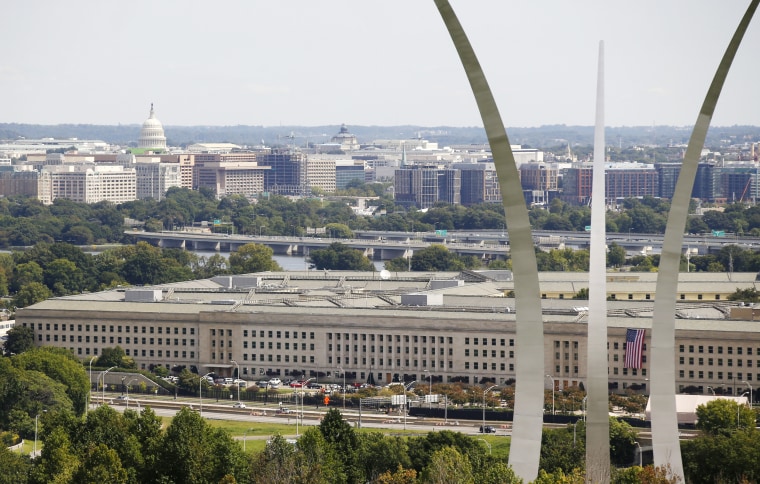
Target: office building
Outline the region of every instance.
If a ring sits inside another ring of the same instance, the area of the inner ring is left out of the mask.
[[[159,364],[170,368],[182,364],[199,372],[230,376],[238,364],[242,379],[254,380],[268,374],[285,378],[297,372],[312,376],[333,374],[338,366],[346,370],[349,382],[368,380],[370,372],[379,384],[398,378],[422,380],[428,373],[435,381],[476,383],[490,381],[503,385],[515,377],[515,327],[514,300],[505,296],[516,282],[484,273],[400,273],[385,281],[366,273],[334,272],[315,278],[312,272],[267,273],[232,276],[142,288],[120,288],[99,293],[53,298],[17,311],[16,323],[34,328],[35,344],[69,348],[82,360],[99,355],[104,348],[119,346],[144,370]],[[707,387],[724,387],[727,393],[741,392],[742,381],[760,381],[760,328],[738,303],[714,299],[713,293],[753,286],[755,274],[681,273],[682,283],[706,295],[699,303],[679,303],[676,324],[676,388],[708,393]],[[621,393],[632,386],[646,392],[653,301],[616,298],[608,303],[609,388]],[[555,378],[559,389],[584,383],[587,374],[585,309],[574,300],[548,299],[544,303],[544,332],[545,372]],[[647,329],[641,369],[625,368],[625,335],[627,327]],[[610,273],[618,295],[649,285],[652,294],[657,281],[648,274],[633,274],[627,281],[618,273]],[[553,283],[583,285],[583,273],[541,273],[542,287]],[[345,291],[346,283],[363,290]],[[737,319],[726,319],[736,311]]]
[[[440,201],[452,204],[459,204],[461,200],[461,171],[436,165],[415,165],[395,170],[394,182],[395,198],[397,203],[409,207],[415,206],[420,209],[432,207],[436,203]]]

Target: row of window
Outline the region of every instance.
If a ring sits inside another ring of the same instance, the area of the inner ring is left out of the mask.
[[[707,358],[707,362],[708,366],[714,366],[714,363],[717,359],[717,366],[723,366],[724,362],[724,358]],[[746,360],[746,367],[753,367],[753,360],[749,359],[749,360],[736,359],[736,366],[741,368]],[[730,358],[726,358],[726,366],[733,367],[734,359]],[[695,365],[695,357],[688,357],[688,365]],[[700,366],[704,365],[705,358],[700,357],[696,359],[696,360]],[[685,357],[679,357],[679,364],[684,365],[686,361]]]
[[[716,349],[718,354],[723,354],[724,348],[723,346],[707,346],[707,354],[713,354]],[[736,355],[743,355],[743,347],[737,345],[736,350]],[[700,345],[696,347],[698,353],[705,353],[705,346]],[[727,354],[734,354],[734,347],[729,346],[725,348]],[[688,345],[688,353],[695,353],[695,345]],[[753,347],[746,347],[746,355],[753,355]],[[679,352],[684,353],[687,345],[681,344],[679,347]],[[760,352],[755,351],[756,354],[760,355]]]
[[[283,343],[279,342],[274,343],[271,341],[265,342],[260,340],[258,347],[261,349],[267,348],[271,350],[274,349],[280,350],[281,349],[289,350],[291,349],[291,343],[287,342]],[[256,342],[251,340],[250,345],[251,349],[255,349],[257,347]],[[246,349],[250,346],[248,341],[243,341],[243,348]],[[292,343],[292,350],[298,350],[298,343]],[[306,343],[301,343],[301,350],[306,352]],[[314,343],[310,343],[309,348],[312,352],[314,349]],[[232,344],[230,341],[230,347]],[[213,347],[213,341],[212,344]]]
[[[132,331],[133,333],[154,334],[154,330],[158,334],[164,334],[164,328],[167,335],[172,334],[172,327],[152,326],[119,326],[109,325],[107,330],[111,333],[114,333],[114,330],[119,333]],[[106,332],[107,325],[87,324],[70,324],[62,323],[60,326],[60,331],[73,331],[82,332],[83,330],[87,332]],[[173,327],[173,334],[177,335],[180,334],[180,329],[183,335],[188,334],[188,328],[184,327]],[[45,323],[45,330],[50,331],[52,326],[53,331],[59,331],[59,323]],[[43,331],[43,324],[38,322],[37,327],[39,331]],[[189,331],[190,336],[195,334],[195,328],[191,327]],[[32,324],[32,330],[34,325]]]
[[[299,339],[299,331],[275,331],[271,330],[267,331],[263,330],[259,330],[259,337],[264,338],[266,337],[270,339],[274,338],[281,339],[284,332],[284,339],[290,339],[292,334],[292,339]],[[257,330],[250,330],[250,338],[256,338]],[[307,332],[300,332],[300,339],[307,339]],[[249,330],[243,330],[243,338],[249,338]],[[309,332],[309,339],[315,339],[315,332]],[[224,329],[219,329],[218,331],[220,336],[224,336]],[[216,330],[211,328],[211,336],[216,336]],[[227,329],[227,336],[232,336],[232,329]]]
[[[717,380],[724,380],[724,372],[720,371],[714,373],[713,371],[700,371],[688,370],[688,378],[694,379],[696,374],[698,379],[704,379],[706,374],[708,380],[712,380],[717,373]],[[727,380],[740,382],[745,380],[748,381],[753,381],[753,374],[749,373],[744,374],[740,372],[735,373],[727,371],[725,380]],[[685,378],[687,373],[685,370],[679,370],[679,378]],[[756,376],[756,380],[760,380],[760,372]]]
[[[126,337],[123,342],[122,337],[106,336],[98,337],[100,336],[80,335],[68,335],[68,342],[75,342],[75,336],[78,343],[90,343],[92,338],[92,343],[113,344],[144,344],[148,344],[152,345],[156,344],[156,338],[134,337],[135,338]],[[67,342],[67,334],[52,334],[52,341],[58,342],[60,337],[60,341]],[[157,344],[161,345],[165,344],[171,347],[172,341],[170,338],[157,338]],[[176,338],[173,341],[173,346],[180,346],[180,339]],[[188,346],[188,339],[181,339],[181,346]],[[45,341],[51,342],[51,334],[45,334]],[[195,346],[195,339],[189,339],[189,346]],[[43,341],[43,334],[37,334],[38,341]]]
[[[482,346],[488,346],[489,338],[472,338],[472,345],[479,345],[479,339],[482,343]],[[499,340],[499,345],[503,347],[506,346],[507,340],[503,338]],[[491,338],[490,340],[492,346],[497,346],[497,338]],[[465,341],[465,345],[470,345],[470,338],[466,336]],[[509,339],[509,346],[512,347],[514,346],[514,339]],[[423,343],[425,342],[424,339],[425,337],[423,335]]]
[[[338,344],[334,347],[331,342],[328,346],[328,351],[335,351],[339,352],[343,351],[348,352],[351,350],[348,344],[342,346]],[[430,354],[435,355],[437,354],[444,355],[447,351],[449,356],[453,356],[453,348],[448,348],[445,352],[445,348],[439,348],[437,352],[435,346],[430,349]],[[381,346],[369,345],[369,353],[376,353],[374,352],[384,353],[386,348],[385,346]],[[410,347],[404,347],[402,352],[402,347],[398,346],[395,352],[397,354],[410,354]],[[415,346],[412,349],[411,353],[416,354],[420,354],[420,348]],[[368,345],[361,345],[361,353],[367,353]],[[427,347],[421,347],[421,353],[425,355],[429,352]],[[359,345],[353,345],[353,352],[358,353],[359,351]],[[387,353],[394,353],[392,346],[387,346]],[[469,355],[469,350],[465,350],[466,357]],[[496,357],[496,350],[493,351],[493,356]],[[502,357],[504,357],[505,352],[502,350]],[[486,357],[486,352],[484,349],[483,353]],[[477,350],[475,350],[475,356],[477,356]],[[271,341],[269,344],[271,350]],[[260,345],[263,346],[263,341]],[[278,347],[279,350],[279,343],[277,343]],[[288,349],[286,343],[286,349]]]
[[[614,300],[620,300],[615,293],[609,293],[609,299]],[[628,292],[627,297],[628,300],[634,300],[634,294]],[[558,295],[558,299],[564,300],[566,295],[561,293]],[[721,300],[721,294],[715,294],[714,297],[715,300]],[[680,294],[679,299],[684,301],[686,298],[686,294]],[[651,300],[651,294],[645,294],[645,300]],[[703,294],[697,294],[697,300],[703,300]],[[548,299],[547,294],[542,294],[542,299]],[[571,297],[575,297],[572,294]]]
[[[485,371],[489,370],[489,362],[483,362],[479,367],[479,362],[472,362],[472,370],[478,370],[480,369]],[[507,366],[505,363],[499,363],[499,371],[507,371]],[[490,371],[497,371],[497,363],[490,363]],[[471,363],[466,361],[464,365],[465,370],[469,370],[471,366]],[[509,372],[514,372],[514,364],[510,363],[508,366]],[[452,368],[451,361],[449,367]]]
[[[356,333],[327,333],[327,340],[333,340],[358,341],[367,341],[369,335],[369,341],[375,342],[376,339],[383,343],[387,338],[388,343],[394,341],[398,343],[402,342],[402,338],[405,343],[417,343],[421,342],[424,344],[430,343],[435,345],[437,337],[439,344],[453,344],[453,337],[433,336],[421,336],[373,334],[368,335],[365,333],[360,334]],[[465,344],[469,344],[470,338],[465,338]],[[484,337],[484,344],[487,344],[486,341]],[[496,340],[494,338],[494,346]]]

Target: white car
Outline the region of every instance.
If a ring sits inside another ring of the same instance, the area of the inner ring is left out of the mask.
[[[278,378],[271,378],[268,383],[271,388],[279,388],[282,383],[280,379]]]
[[[233,407],[234,408],[246,409],[247,407],[244,403],[240,402],[238,402],[234,404]]]

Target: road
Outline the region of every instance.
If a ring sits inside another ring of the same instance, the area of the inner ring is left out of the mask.
[[[403,431],[424,432],[448,430],[471,434],[477,434],[482,421],[459,421],[449,420],[447,424],[440,419],[422,419],[411,417],[404,418],[398,415],[390,416],[370,410],[361,413],[361,427]],[[211,420],[226,420],[244,422],[255,422],[275,424],[289,424],[295,426],[295,419],[298,412],[294,406],[289,406],[292,413],[278,414],[278,405],[249,404],[247,409],[234,409],[231,403],[220,404],[215,402],[202,403],[202,417]],[[105,402],[121,412],[128,407],[134,409],[150,406],[157,416],[172,417],[184,406],[197,411],[201,408],[197,398],[187,398],[157,397],[140,395],[138,399],[130,397],[128,402],[116,400],[120,393],[105,393]],[[298,421],[300,425],[311,426],[318,425],[326,412],[323,406],[318,410],[310,408],[303,410],[303,419]],[[507,425],[502,422],[485,421],[487,424],[494,425],[497,430],[496,435],[506,436],[511,435],[511,424]],[[357,428],[359,425],[359,412],[354,409],[343,411],[344,419]],[[101,403],[101,395],[92,395],[92,409]]]

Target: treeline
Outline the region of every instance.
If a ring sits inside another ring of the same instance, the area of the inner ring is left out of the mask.
[[[438,230],[506,230],[503,205],[495,203],[466,206],[440,203],[424,211],[397,206],[386,190],[387,184],[357,184],[349,187],[343,194],[347,196],[379,196],[379,207],[387,213],[378,217],[358,215],[343,201],[326,201],[320,197],[292,200],[277,195],[253,203],[243,196],[235,195],[218,200],[210,190],[170,189],[161,200],[136,200],[116,206],[106,202],[83,204],[57,198],[52,205],[44,205],[34,198],[14,197],[0,199],[0,248],[27,246],[40,242],[65,242],[79,246],[97,244],[133,242],[124,234],[127,218],[150,231],[175,230],[206,222],[219,221],[211,228],[218,232],[254,235],[288,236],[305,236],[308,229],[327,228],[329,237],[352,237],[352,231],[363,230],[419,232]],[[607,232],[663,233],[670,205],[668,200],[646,197],[622,201],[621,211],[608,211],[606,219]],[[725,206],[725,211],[706,211],[703,216],[691,215],[686,228],[687,233],[708,233],[713,230],[742,234],[760,235],[760,207],[747,207],[741,203]],[[590,223],[590,207],[569,205],[556,198],[547,208],[536,207],[530,208],[529,215],[533,229],[583,231]],[[697,205],[692,200],[691,213]]]
[[[272,258],[273,253],[270,248],[257,244],[247,244],[230,254],[229,259],[217,254],[207,257],[180,249],[163,249],[154,247],[144,242],[112,248],[93,255],[71,244],[41,242],[27,250],[0,254],[0,296],[10,296],[5,303],[12,307],[24,307],[52,296],[58,296],[103,290],[121,285],[149,285],[211,277],[222,274],[280,270],[279,266]]]

